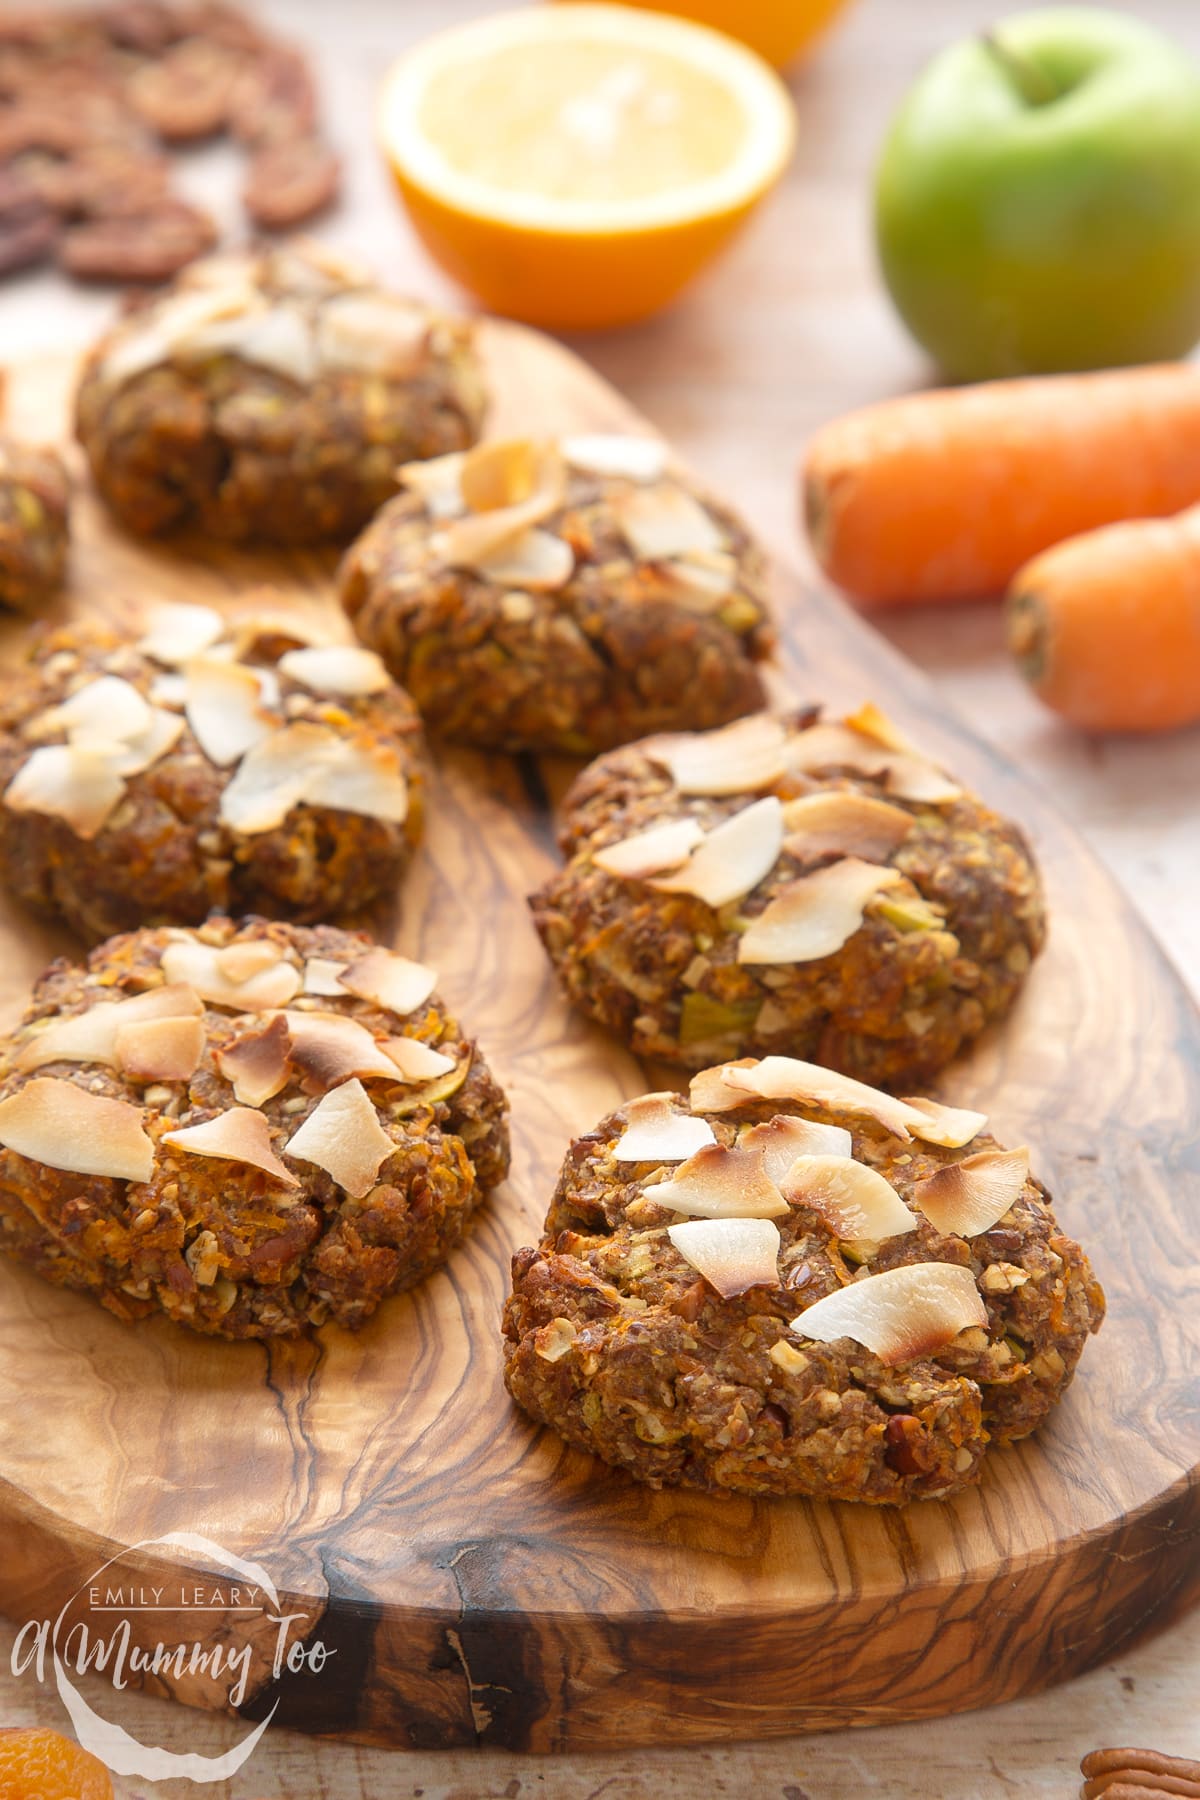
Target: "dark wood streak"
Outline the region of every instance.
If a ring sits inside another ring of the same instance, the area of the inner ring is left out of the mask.
[[[1083,1670],[1195,1602],[1200,1588],[1200,1432],[1194,1374],[1200,1355],[1199,1029],[1195,1007],[1121,895],[1034,785],[943,712],[922,679],[838,603],[781,574],[786,643],[777,691],[850,703],[871,694],[1029,831],[1046,868],[1053,910],[1052,942],[1013,1018],[945,1078],[947,1096],[987,1107],[1004,1137],[1031,1142],[1066,1227],[1087,1242],[1110,1294],[1111,1316],[1059,1412],[1037,1440],[993,1457],[981,1489],[903,1513],[644,1490],[528,1424],[503,1395],[496,1325],[513,1249],[535,1237],[565,1143],[624,1097],[672,1076],[646,1070],[563,1007],[530,926],[523,896],[555,862],[546,798],[559,798],[573,767],[445,753],[431,788],[431,834],[398,906],[398,945],[442,967],[444,990],[482,1040],[513,1101],[514,1170],[444,1272],[388,1305],[358,1336],[327,1328],[312,1345],[210,1344],[160,1322],[125,1329],[87,1301],[0,1266],[0,1368],[8,1398],[0,1418],[0,1605],[18,1622],[53,1611],[115,1550],[171,1530],[200,1531],[261,1562],[335,1655],[320,1675],[260,1683],[242,1711],[337,1735],[413,1747],[482,1744],[541,1750],[694,1742],[924,1717],[1009,1700]],[[289,604],[329,617],[329,559],[145,546],[117,534],[82,491],[71,599],[128,615],[139,596],[228,602],[246,585],[273,581]],[[625,426],[624,404],[562,350],[512,326],[487,331],[500,392],[496,428]],[[0,1001],[11,1018],[38,967],[70,944],[0,901]],[[46,366],[13,372],[12,423],[39,437],[62,412],[66,370]],[[196,1706],[223,1707],[220,1690],[197,1679],[157,1685]],[[15,654],[22,628],[0,631],[0,657]],[[134,1579],[156,1566],[139,1554],[126,1565]]]

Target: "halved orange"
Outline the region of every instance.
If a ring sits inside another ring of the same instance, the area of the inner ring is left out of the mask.
[[[665,305],[732,235],[785,169],[794,143],[794,115],[787,92],[769,67],[745,47],[703,26],[623,6],[583,4],[505,12],[438,34],[408,53],[386,79],[380,118],[383,143],[414,225],[437,261],[493,310],[560,329],[610,326],[642,317]]]
[[[679,15],[710,26],[738,38],[778,68],[807,52],[849,0],[625,0],[626,4],[649,7],[657,11]]]

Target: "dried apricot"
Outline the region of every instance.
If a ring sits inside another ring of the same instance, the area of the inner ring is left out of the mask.
[[[63,1735],[46,1727],[0,1727],[0,1800],[78,1800],[114,1800],[110,1776],[103,1763]]]

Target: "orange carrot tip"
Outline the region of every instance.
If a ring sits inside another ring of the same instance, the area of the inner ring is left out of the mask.
[[[882,606],[1000,595],[1027,560],[1069,537],[1119,520],[1168,516],[1200,501],[1200,367],[1173,365],[995,382],[899,397],[854,413],[823,427],[810,442],[804,469],[805,512],[814,554],[830,579],[864,604]]]
[[[1074,725],[1091,731],[1158,732],[1200,721],[1200,506],[1167,520],[1149,519],[1120,523],[1068,540],[1031,561],[1015,578],[1005,603],[1008,644],[1023,675],[1043,702]]]

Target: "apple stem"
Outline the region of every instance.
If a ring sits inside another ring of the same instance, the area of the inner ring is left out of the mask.
[[[1025,56],[1015,51],[1001,39],[996,30],[981,33],[981,42],[986,51],[994,57],[1026,103],[1035,106],[1045,105],[1059,98],[1060,91],[1045,73]]]

